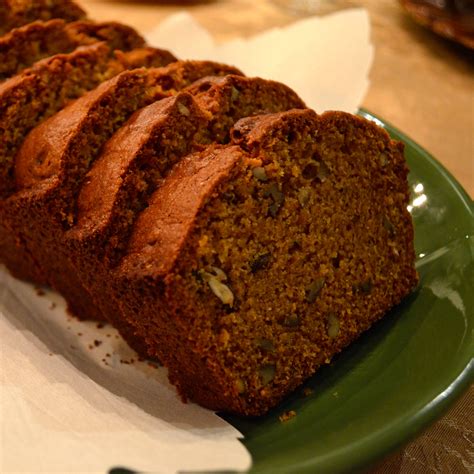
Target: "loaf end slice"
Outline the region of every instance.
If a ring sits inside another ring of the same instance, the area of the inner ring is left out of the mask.
[[[238,122],[232,135],[239,146],[215,147],[181,161],[154,195],[136,222],[128,253],[117,271],[117,292],[122,292],[121,305],[123,316],[129,319],[154,353],[170,368],[170,378],[184,396],[213,409],[255,416],[266,412],[408,295],[418,283],[414,265],[413,228],[408,209],[407,169],[401,144],[391,141],[386,132],[368,121],[343,113],[329,113],[319,116],[308,110],[287,112]]]

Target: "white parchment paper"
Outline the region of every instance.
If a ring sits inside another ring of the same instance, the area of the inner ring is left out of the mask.
[[[119,466],[155,473],[220,469],[246,470],[251,464],[250,455],[239,440],[240,433],[212,412],[193,404],[183,404],[168,381],[165,369],[138,359],[135,353],[126,345],[113,328],[90,322],[81,322],[67,315],[64,300],[55,293],[36,289],[31,285],[15,280],[1,268],[0,280],[0,472],[27,472],[56,473],[89,472],[106,473],[109,469]]]
[[[109,469],[120,466],[153,473],[174,473],[179,471],[244,470],[251,466],[250,456],[239,440],[240,433],[213,413],[193,404],[183,404],[168,381],[165,369],[139,360],[111,327],[77,321],[66,314],[63,300],[56,293],[37,291],[33,286],[14,280],[0,267],[0,472],[28,472],[55,473],[88,472],[106,473]],[[171,50],[181,58],[210,59],[237,65],[247,74],[282,81],[294,88],[306,102],[318,112],[335,109],[353,112],[358,109],[368,87],[368,75],[373,55],[367,13],[359,8],[323,17],[305,19],[282,29],[273,29],[255,37],[218,44],[187,12],[170,17],[147,36],[151,43]]]
[[[370,42],[370,22],[366,9],[349,9],[321,17],[312,17],[298,21],[284,28],[275,28],[250,38],[238,38],[222,44],[216,43],[208,31],[196,22],[190,14],[185,12],[171,16],[148,34],[147,39],[152,45],[170,50],[181,59],[209,59],[227,63],[237,66],[248,76],[257,76],[282,82],[292,87],[309,106],[318,112],[329,110],[341,110],[354,113],[358,110],[369,86],[368,77],[373,58],[373,47]]]

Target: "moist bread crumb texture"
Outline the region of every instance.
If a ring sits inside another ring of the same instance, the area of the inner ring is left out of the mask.
[[[16,277],[51,286],[62,293],[74,315],[111,322],[142,357],[158,358],[169,370],[169,377],[185,400],[192,400],[212,409],[252,416],[264,414],[375,323],[414,289],[419,279],[414,267],[413,225],[407,209],[409,195],[403,145],[390,139],[385,131],[367,120],[341,112],[316,113],[308,109],[294,91],[277,82],[246,77],[234,67],[207,61],[178,61],[170,52],[150,47],[132,28],[116,23],[93,23],[74,2],[59,0],[38,1],[0,0],[0,169],[0,259]]]

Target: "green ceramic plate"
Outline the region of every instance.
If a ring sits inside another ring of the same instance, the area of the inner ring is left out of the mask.
[[[411,171],[409,178],[412,195],[411,203],[416,235],[417,266],[421,277],[420,289],[319,372],[304,386],[313,389],[313,394],[305,397],[301,389],[265,417],[251,420],[234,417],[225,417],[245,435],[244,443],[252,455],[254,464],[250,472],[256,474],[324,473],[353,472],[366,467],[407,441],[439,416],[474,379],[474,316],[473,312],[474,242],[473,203],[453,177],[424,150],[394,128],[365,111],[360,114],[384,127],[395,138],[406,143],[406,155]],[[296,410],[297,416],[284,424],[278,420],[279,415],[288,410]]]
[[[306,385],[315,391],[305,398],[300,390],[266,417],[253,420],[226,418],[246,435],[244,442],[252,455],[254,463],[251,473],[298,473],[351,472],[368,465],[407,441],[439,416],[474,379],[474,296],[474,226],[472,201],[449,173],[424,150],[394,128],[363,110],[361,115],[380,124],[395,138],[406,143],[406,156],[411,172],[409,178],[412,195],[412,214],[415,224],[417,265],[421,278],[420,289],[333,361],[331,365],[319,371]],[[277,416],[287,410],[296,410],[297,416],[284,424],[279,421]]]

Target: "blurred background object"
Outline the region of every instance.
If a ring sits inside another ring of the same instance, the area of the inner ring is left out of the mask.
[[[402,6],[414,20],[438,34],[452,40],[460,43],[469,48],[474,49],[474,0],[399,0]]]
[[[275,4],[291,12],[306,14],[325,14],[342,9],[357,6],[357,2],[344,0],[272,0]]]

